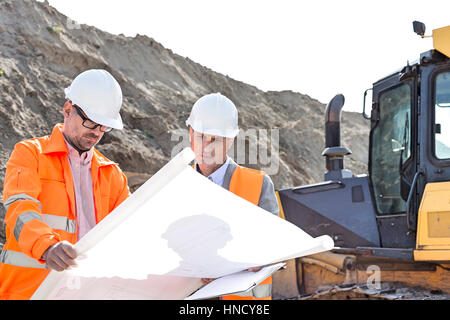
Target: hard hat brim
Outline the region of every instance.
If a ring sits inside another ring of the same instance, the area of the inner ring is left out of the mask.
[[[205,128],[195,123],[190,123],[188,119],[186,122],[186,126],[191,126],[193,130],[197,132],[214,136],[218,136],[228,138],[234,138],[238,135],[239,131],[239,129],[235,129],[225,130],[225,132],[222,130],[211,128]]]
[[[114,129],[121,130],[123,129],[123,123],[120,115],[119,113],[115,119],[109,118],[103,116],[90,113],[89,113],[84,110],[83,110],[88,118],[93,121],[104,126],[110,127]]]

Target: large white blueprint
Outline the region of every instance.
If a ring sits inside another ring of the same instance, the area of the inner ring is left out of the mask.
[[[41,299],[183,299],[201,286],[200,278],[217,278],[253,267],[270,264],[331,249],[334,244],[330,237],[324,236],[314,239],[294,225],[258,207],[215,184],[195,171],[189,164],[194,159],[191,149],[185,149],[158,172],[75,245],[77,251],[83,259],[77,259],[78,267],[61,273],[52,271],[32,298]]]

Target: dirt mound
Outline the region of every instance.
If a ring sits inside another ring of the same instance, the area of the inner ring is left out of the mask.
[[[2,0],[0,7],[0,134],[2,141],[0,148],[0,184],[3,183],[6,163],[15,144],[20,140],[50,134],[54,124],[63,120],[61,112],[65,100],[63,91],[77,74],[89,68],[100,68],[108,70],[118,81],[122,88],[124,101],[121,113],[126,127],[121,131],[114,130],[103,138],[98,149],[121,166],[126,171],[151,175],[164,165],[182,144],[187,144],[185,123],[193,103],[202,95],[213,92],[221,92],[235,102],[239,111],[240,123],[244,144],[250,146],[238,163],[269,171],[277,188],[321,181],[325,170],[325,160],[321,155],[324,145],[324,105],[306,95],[289,91],[277,92],[264,92],[255,87],[215,72],[189,59],[178,55],[147,36],[138,35],[134,38],[113,35],[87,25],[73,25],[70,19],[47,4],[30,0]],[[343,144],[355,152],[346,159],[346,167],[358,174],[366,171],[369,123],[358,114],[343,112]],[[271,167],[261,161],[254,163],[249,155],[249,148],[255,148],[254,138],[260,150],[264,148],[266,141],[263,130],[268,130],[268,138],[273,137],[272,144],[277,143],[277,133],[279,138],[279,152],[273,152],[270,158]]]

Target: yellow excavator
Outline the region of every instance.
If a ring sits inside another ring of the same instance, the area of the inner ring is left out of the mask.
[[[312,236],[330,235],[336,244],[332,251],[288,261],[287,268],[274,275],[273,294],[275,299],[394,299],[409,298],[430,299],[450,298],[450,26],[432,30],[433,49],[421,54],[418,60],[377,81],[364,94],[364,105],[362,114],[370,123],[368,175],[355,175],[344,167],[344,157],[352,152],[341,144],[340,135],[341,110],[344,104],[344,97],[338,94],[327,105],[325,113],[325,148],[322,154],[325,158],[326,170],[324,182],[315,184],[277,190],[282,217],[301,228]],[[425,24],[414,20],[413,26],[415,33],[425,38]],[[372,91],[372,102],[370,115],[365,112],[368,91]]]

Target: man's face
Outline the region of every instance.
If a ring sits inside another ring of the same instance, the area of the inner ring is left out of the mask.
[[[233,138],[228,138],[200,133],[195,131],[190,127],[190,137],[191,147],[195,154],[195,159],[197,163],[206,165],[211,166],[222,164],[225,162],[226,157],[226,153],[231,146],[234,140]]]
[[[83,125],[83,119],[78,113],[75,106],[73,106],[70,102],[66,102],[63,108],[64,119],[64,123],[63,132],[67,140],[69,140],[69,143],[79,151],[85,151],[89,150],[97,144],[103,136],[104,132],[102,132],[100,126],[94,129],[90,129],[84,126]],[[81,109],[78,109],[79,113],[80,111],[84,117],[87,118]]]

